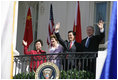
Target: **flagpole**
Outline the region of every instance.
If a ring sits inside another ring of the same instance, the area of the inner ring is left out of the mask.
[[[14,30],[15,18],[15,12],[16,6],[15,8],[16,4],[16,1],[14,1],[13,14],[13,19],[12,32],[12,37],[11,50],[11,65],[10,74],[10,78],[13,79],[13,58],[14,60],[13,51],[13,40]]]

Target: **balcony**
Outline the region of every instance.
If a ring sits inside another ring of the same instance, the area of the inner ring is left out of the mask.
[[[63,79],[95,79],[96,75],[95,76],[96,72],[96,59],[98,55],[98,53],[96,52],[75,52],[73,53],[60,53],[56,54],[56,53],[45,54],[29,55],[24,55],[14,56],[14,71],[13,75],[16,80],[16,78],[19,79],[34,79],[35,77],[35,72],[39,65],[40,66],[42,63],[47,62],[51,62],[55,63],[58,67],[60,71],[60,77],[58,78]],[[46,56],[47,57],[42,57],[42,56]]]

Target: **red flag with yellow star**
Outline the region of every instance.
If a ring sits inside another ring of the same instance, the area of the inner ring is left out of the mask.
[[[29,7],[26,19],[26,23],[24,35],[24,39],[23,40],[27,42],[27,46],[28,48],[31,43],[32,43],[33,39],[32,24],[32,20],[30,8]]]

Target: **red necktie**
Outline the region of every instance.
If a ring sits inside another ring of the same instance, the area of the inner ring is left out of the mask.
[[[70,45],[69,50],[72,46],[72,42],[70,42]]]

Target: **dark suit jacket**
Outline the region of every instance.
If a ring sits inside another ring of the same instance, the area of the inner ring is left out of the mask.
[[[69,50],[70,44],[71,43],[66,40],[65,41],[61,38],[59,33],[55,33],[56,36],[59,42],[64,48],[64,52],[82,52],[83,50],[81,49],[83,49],[81,44],[76,42],[76,40],[73,45]]]
[[[84,48],[83,51],[88,52],[97,52],[98,50],[99,44],[104,37],[104,32],[102,33],[99,34],[101,35],[97,35],[90,37],[90,42],[88,48],[85,47],[85,45],[87,38],[83,39],[81,43]]]

